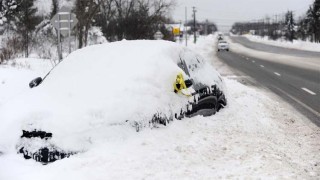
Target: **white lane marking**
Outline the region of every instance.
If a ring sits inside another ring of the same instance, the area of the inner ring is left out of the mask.
[[[264,68],[263,64],[262,66],[261,64],[260,67]]]
[[[274,75],[280,76],[282,75],[276,72],[273,73],[276,74]]]
[[[317,94],[312,91],[308,89],[303,87],[304,88],[300,88],[303,90],[307,92],[312,95],[316,95]]]
[[[255,63],[255,61],[253,61],[251,62]]]

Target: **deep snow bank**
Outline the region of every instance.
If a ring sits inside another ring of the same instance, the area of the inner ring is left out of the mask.
[[[263,90],[245,86],[230,78],[232,71],[223,65],[215,55],[215,37],[206,38],[200,38],[198,44],[192,47],[218,68],[221,74],[226,74],[224,78],[229,91],[228,95],[229,105],[215,116],[205,118],[200,116],[175,122],[164,128],[148,130],[137,133],[126,127],[114,126],[108,129],[109,138],[105,138],[103,142],[97,143],[88,151],[54,163],[44,166],[32,161],[27,161],[14,152],[0,155],[0,179],[12,179],[19,180],[44,179],[48,180],[61,179],[97,180],[112,179],[238,179],[320,179],[320,140],[320,131],[318,127],[310,127],[305,124],[307,120],[286,103]],[[102,129],[96,129],[97,133],[107,133]],[[7,72],[16,74],[20,72]]]
[[[311,51],[320,52],[320,43],[316,43],[299,40],[293,40],[293,42],[288,41],[284,40],[271,40],[267,37],[269,36],[262,37],[248,34],[249,35],[242,35],[247,38],[251,41],[262,43],[275,46],[289,48],[301,50]]]
[[[302,68],[309,69],[317,71],[320,69],[319,58],[305,58],[292,56],[281,54],[270,53],[256,50],[248,48],[238,43],[230,43],[230,50],[237,53],[257,58],[261,58],[264,60],[272,61],[275,62],[294,66]],[[232,42],[232,40],[228,37],[225,38],[230,42]]]
[[[222,83],[218,73],[202,59],[194,58],[190,51],[172,42],[160,41],[124,41],[91,46],[73,52],[56,67],[50,73],[40,85],[8,103],[0,109],[0,117],[2,125],[0,129],[0,143],[3,147],[0,151],[14,151],[23,130],[31,131],[36,129],[53,133],[52,143],[65,150],[80,152],[85,151],[94,144],[102,142],[119,134],[112,130],[113,126],[127,126],[136,121],[144,123],[148,123],[155,113],[164,113],[167,117],[172,116],[188,104],[188,99],[184,96],[175,94],[172,86],[177,74],[182,71],[177,64],[181,57],[192,65],[192,61],[203,61],[201,70],[191,72],[195,80],[210,85],[216,84],[222,88]],[[39,142],[39,148],[46,145]]]
[[[92,179],[96,180],[111,179],[213,179],[253,178],[306,179],[316,179],[320,176],[319,161],[319,131],[313,131],[302,123],[303,117],[291,109],[252,88],[243,85],[234,80],[226,80],[226,84],[229,89],[230,105],[214,116],[205,118],[200,116],[175,122],[164,128],[148,130],[137,133],[124,128],[114,127],[109,133],[118,135],[106,139],[102,142],[94,146],[88,151],[54,163],[44,166],[32,161],[28,161],[14,153],[5,154],[0,157],[0,178],[21,180],[32,179],[45,179],[49,180],[60,179],[76,179],[83,180]]]

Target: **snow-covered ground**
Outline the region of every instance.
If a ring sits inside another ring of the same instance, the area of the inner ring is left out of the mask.
[[[314,58],[298,57],[281,54],[277,54],[266,52],[256,50],[248,48],[238,43],[233,43],[233,42],[229,37],[225,37],[226,39],[230,44],[230,50],[234,52],[253,57],[257,58],[261,58],[265,60],[271,61],[284,64],[289,64],[294,66],[301,67],[314,70],[317,71],[320,69],[319,58]],[[268,57],[273,57],[271,58]]]
[[[299,40],[295,40],[292,42],[284,40],[278,39],[280,40],[270,40],[268,37],[268,36],[263,37],[254,35],[246,34],[248,35],[242,35],[247,38],[251,41],[262,43],[270,45],[282,47],[294,49],[310,51],[320,52],[320,43],[316,43]]]
[[[29,58],[21,58],[11,62],[7,65],[0,66],[0,107],[1,109],[1,104],[5,103],[15,98],[17,95],[22,94],[28,90],[29,90],[29,82],[36,77],[41,77],[45,76],[48,71],[53,67],[52,61],[43,59]]]
[[[92,180],[117,179],[233,179],[237,178],[244,179],[320,179],[320,129],[312,124],[307,119],[277,97],[261,89],[246,86],[238,82],[235,73],[215,57],[216,36],[209,36],[198,39],[197,46],[189,42],[189,47],[204,56],[222,74],[228,90],[228,106],[214,116],[208,117],[199,116],[179,121],[175,121],[168,126],[156,129],[146,129],[138,133],[128,127],[114,127],[111,132],[122,132],[87,151],[44,166],[32,160],[25,160],[19,153],[0,154],[0,179],[30,180],[35,179],[88,179]],[[51,67],[47,60],[47,66],[39,65],[39,61],[30,61],[29,68],[5,66],[0,66],[0,105],[10,101],[12,97],[26,90],[27,84],[32,78],[41,75]],[[15,110],[19,113],[19,109]]]

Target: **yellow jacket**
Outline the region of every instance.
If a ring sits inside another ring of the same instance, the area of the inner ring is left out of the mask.
[[[182,92],[181,90],[183,89],[187,89],[183,76],[183,74],[181,72],[177,75],[175,83],[173,84],[174,90],[175,93],[179,93],[179,92],[184,95],[189,96],[191,95],[188,95]]]

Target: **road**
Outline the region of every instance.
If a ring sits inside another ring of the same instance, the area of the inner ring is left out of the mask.
[[[217,54],[219,58],[231,67],[238,70],[254,79],[261,85],[269,89],[291,104],[300,112],[310,119],[315,124],[320,127],[320,70],[312,70],[270,61],[260,58],[255,58],[246,56],[232,52],[219,52]],[[284,54],[288,53],[288,49],[284,51],[278,50],[278,53]],[[266,48],[270,50],[270,47]],[[304,52],[307,54],[310,52]]]
[[[237,36],[233,36],[229,38],[234,42],[241,44],[246,47],[252,49],[271,53],[289,55],[298,57],[315,58],[320,58],[320,52],[305,51],[301,50],[285,48],[276,46],[268,45],[251,41],[246,38],[247,37]]]

